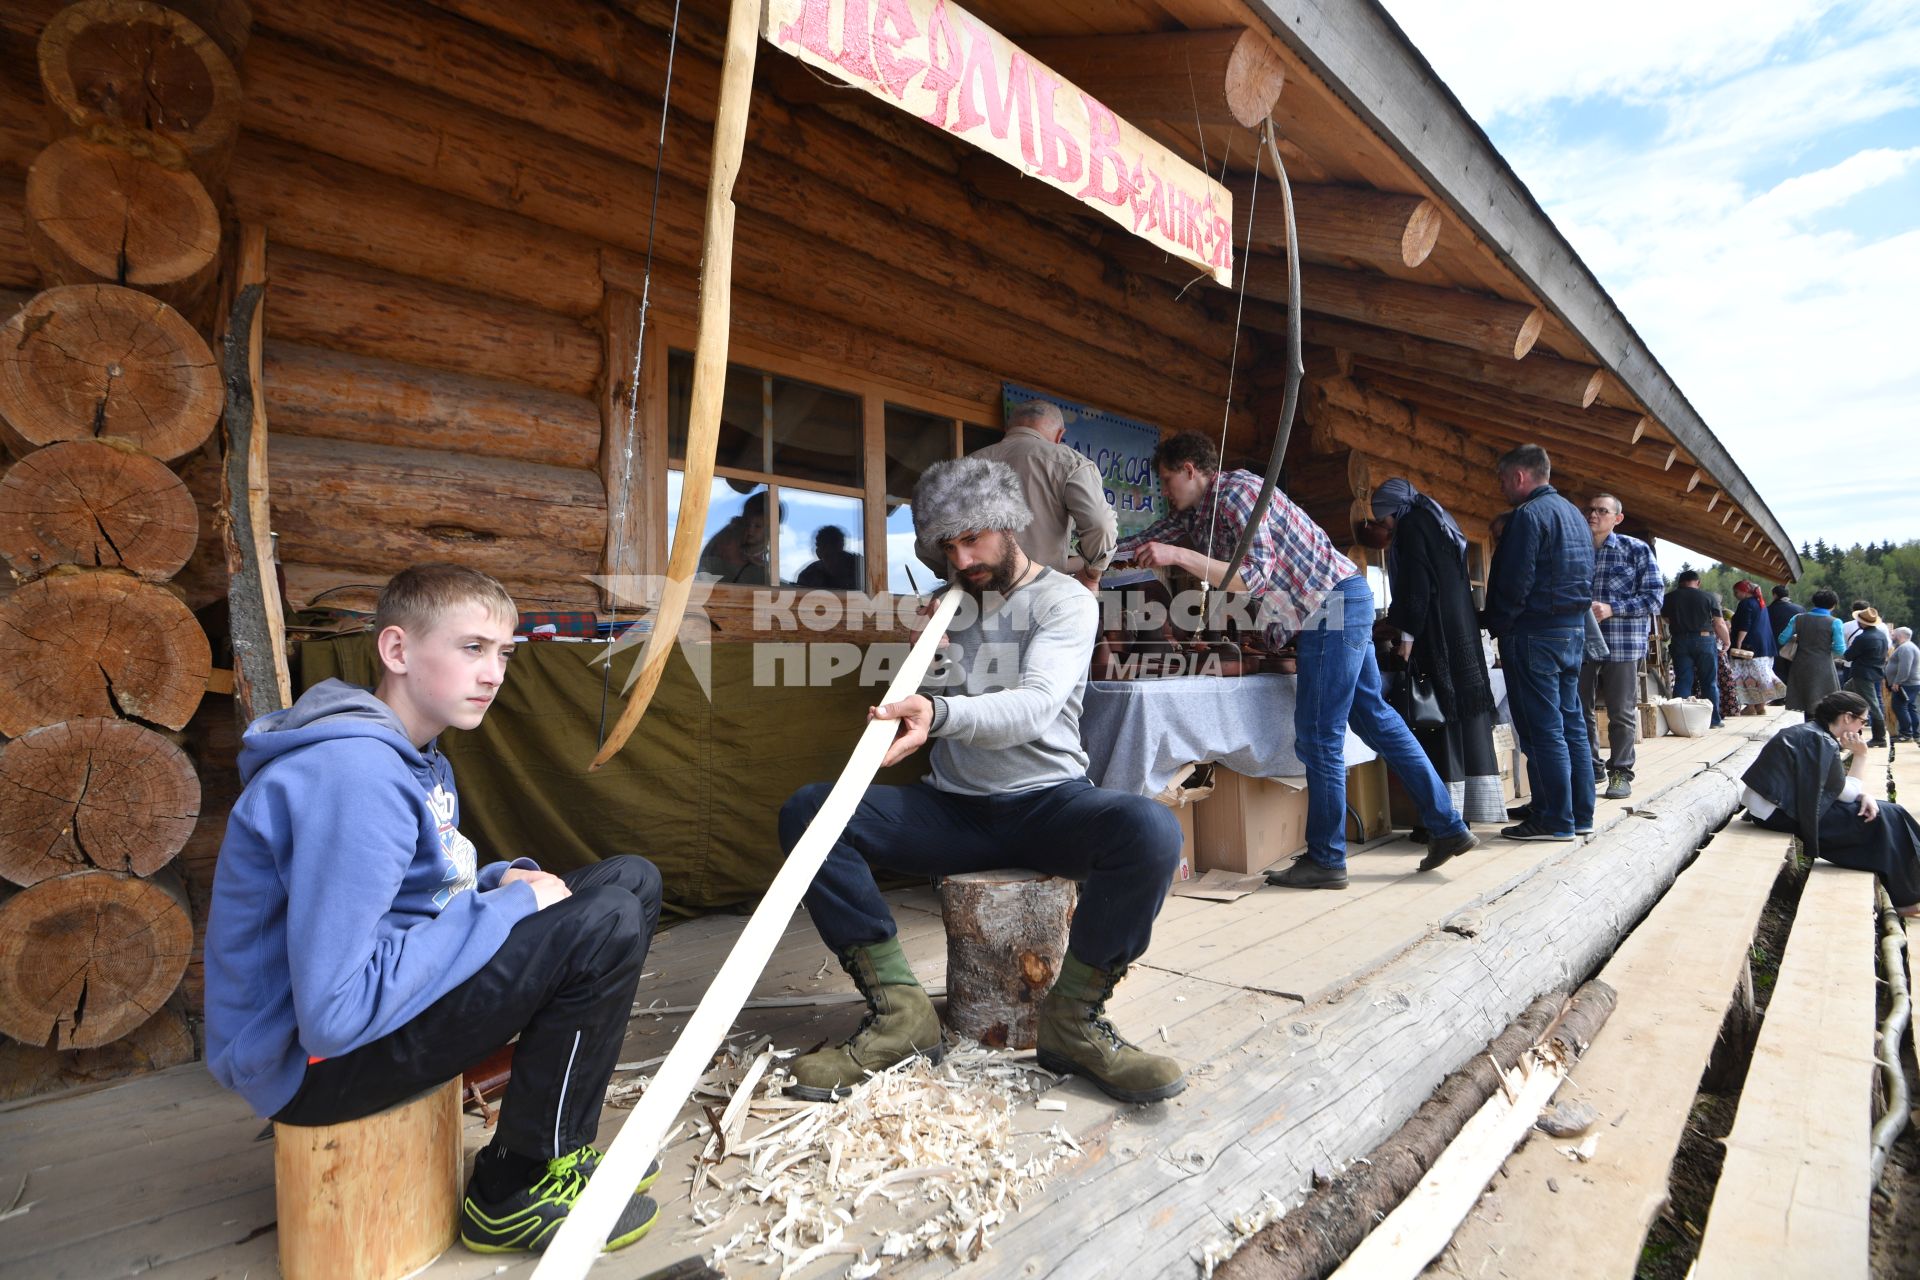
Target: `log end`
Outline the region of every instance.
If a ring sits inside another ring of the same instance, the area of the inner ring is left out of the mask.
[[[1513,358],[1517,360],[1524,358],[1533,348],[1543,329],[1546,316],[1543,309],[1537,306],[1530,309],[1519,326],[1515,339],[1512,352]]]
[[[1228,109],[1241,126],[1254,129],[1267,120],[1276,105],[1284,84],[1285,72],[1283,63],[1266,34],[1248,27],[1235,43],[1228,61],[1224,87]]]
[[[1595,368],[1580,392],[1579,402],[1581,408],[1590,408],[1599,397],[1605,382],[1605,375],[1603,370]],[[1644,430],[1645,422],[1644,418],[1636,429],[1632,440],[1637,441]]]
[[[1421,199],[1409,213],[1401,238],[1401,258],[1403,265],[1409,268],[1419,267],[1426,261],[1436,247],[1443,224],[1438,207],[1431,200]]]

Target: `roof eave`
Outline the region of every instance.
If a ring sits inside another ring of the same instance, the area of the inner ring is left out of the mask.
[[[1246,0],[1250,7],[1468,224],[1481,239],[1595,355],[1700,464],[1785,556],[1794,580],[1802,571],[1793,543],[1739,467],[1482,131],[1377,0]]]

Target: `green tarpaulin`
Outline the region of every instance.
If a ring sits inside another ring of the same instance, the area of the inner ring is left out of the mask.
[[[769,884],[781,861],[776,824],[779,807],[800,785],[837,778],[882,690],[861,687],[852,673],[828,687],[755,687],[752,644],[711,645],[713,699],[704,696],[682,652],[672,657],[654,701],[625,749],[596,774],[585,771],[599,740],[603,692],[600,643],[533,642],[518,647],[500,695],[477,731],[446,731],[440,744],[456,772],[462,804],[461,826],[487,860],[525,855],[556,871],[575,868],[612,853],[641,853],[659,865],[671,904],[696,910],[755,898]],[[378,672],[370,634],[306,642],[300,649],[302,689],[332,676],[371,688]],[[606,704],[606,724],[615,721],[637,647],[617,656]],[[881,781],[906,783],[925,774],[923,754],[882,773]]]

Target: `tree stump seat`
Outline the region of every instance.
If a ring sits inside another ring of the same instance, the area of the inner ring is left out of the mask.
[[[1030,1049],[1036,1044],[1038,1008],[1060,971],[1078,890],[1076,882],[1021,868],[952,875],[941,880],[940,893],[948,946],[946,1022],[951,1031],[993,1048]]]
[[[410,1100],[360,1120],[325,1126],[275,1125],[275,1182],[280,1270],[285,1280],[397,1280],[422,1268],[455,1243],[461,1198],[463,1157],[460,1082],[457,1077]]]

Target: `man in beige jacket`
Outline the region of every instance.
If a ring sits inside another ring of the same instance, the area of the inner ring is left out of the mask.
[[[1101,476],[1093,462],[1063,442],[1065,426],[1059,406],[1044,400],[1030,400],[1015,407],[1008,416],[1004,438],[972,455],[1007,464],[1019,477],[1026,500],[1033,513],[1033,521],[1016,539],[1029,559],[1072,575],[1091,590],[1097,590],[1101,573],[1109,564],[1117,535],[1117,517],[1105,497]],[[1078,556],[1070,552],[1070,534],[1078,531]]]

